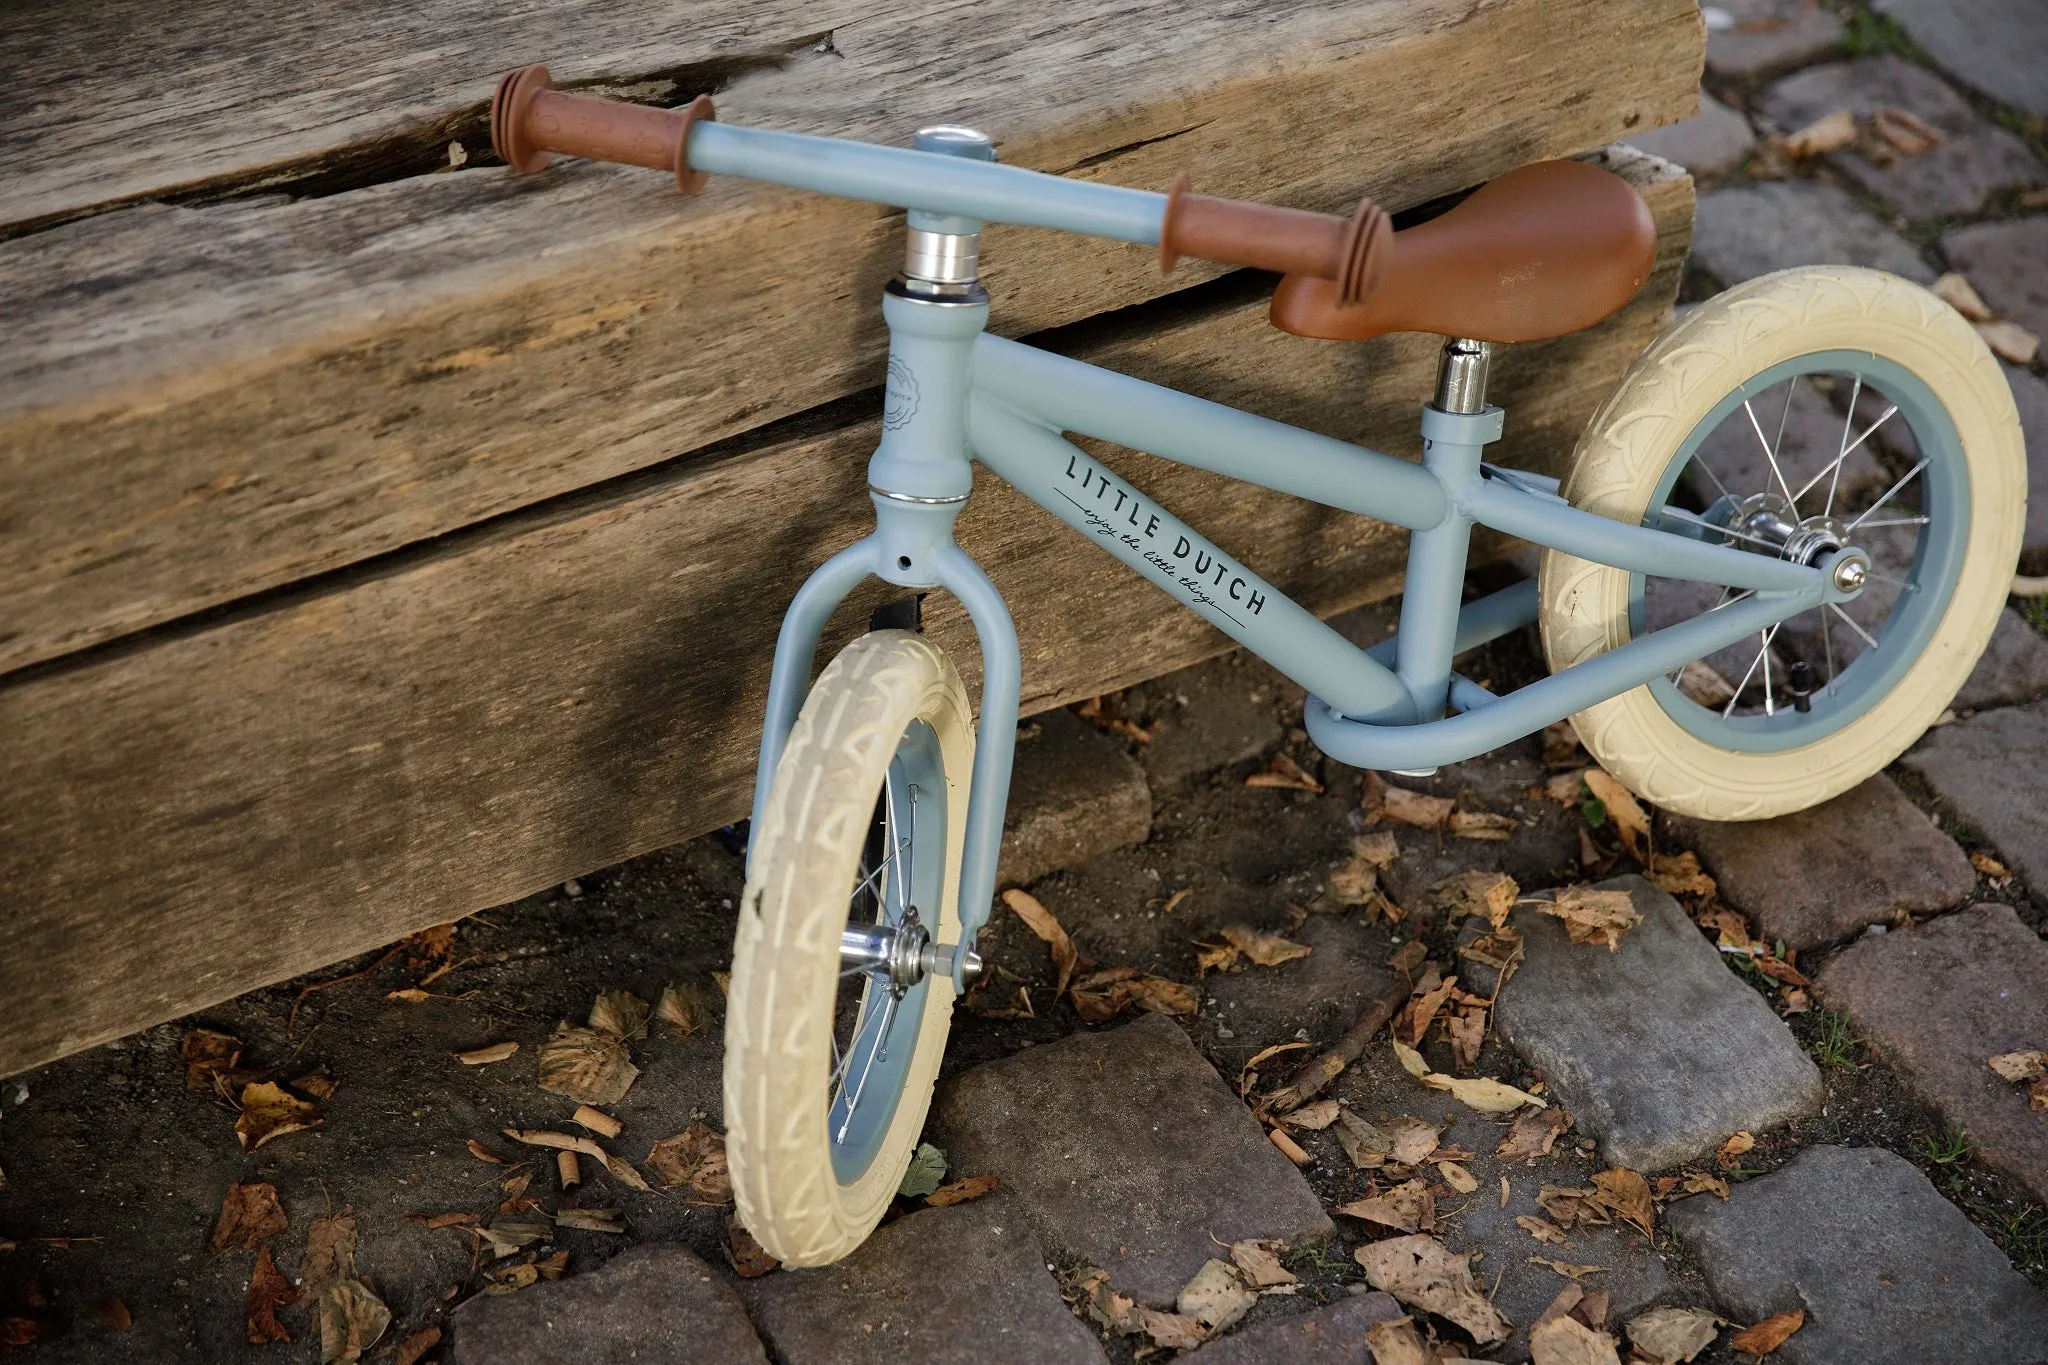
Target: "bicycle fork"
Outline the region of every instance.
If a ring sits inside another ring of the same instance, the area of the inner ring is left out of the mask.
[[[941,945],[935,964],[964,992],[975,959],[972,949],[992,902],[1013,760],[1021,686],[1021,659],[1014,624],[999,591],[978,564],[953,540],[953,526],[972,489],[972,466],[967,452],[966,412],[973,347],[988,320],[988,298],[978,279],[979,222],[966,217],[911,211],[903,272],[888,284],[883,304],[890,342],[882,437],[866,473],[877,526],[873,533],[833,556],[807,580],[791,602],[778,635],[756,777],[753,816],[759,822],[777,764],[811,683],[817,645],[834,610],[870,575],[907,590],[945,589],[965,607],[979,639],[983,676],[958,899],[962,931],[959,946]],[[991,140],[969,129],[937,126],[917,133],[916,149],[993,161]]]

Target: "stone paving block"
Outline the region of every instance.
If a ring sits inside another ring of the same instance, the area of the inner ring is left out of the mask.
[[[1758,139],[1744,116],[1702,91],[1700,113],[1677,123],[1631,136],[1628,141],[1638,149],[1682,166],[1697,176],[1715,176],[1734,168]]]
[[[1408,1314],[1390,1295],[1375,1291],[1345,1297],[1304,1314],[1243,1327],[1180,1358],[1206,1365],[1375,1365],[1365,1336],[1372,1323],[1398,1320]]]
[[[2048,1199],[2048,1117],[2030,1111],[2026,1089],[1998,1078],[1986,1065],[1987,1058],[2017,1049],[2048,1047],[2048,946],[2005,905],[1985,903],[1917,927],[1858,941],[1829,963],[1818,980],[1825,1001],[1848,1012],[1857,1032],[1976,1145],[1982,1161],[2026,1183],[2039,1198]]]
[[[2034,1365],[2048,1360],[2048,1302],[2012,1268],[2002,1252],[1907,1161],[1883,1149],[1816,1146],[1773,1173],[1736,1186],[1727,1202],[1696,1196],[1670,1208],[1668,1224],[1699,1262],[1725,1316],[1744,1324],[1803,1306],[1806,1321],[1769,1359],[1791,1365]]]
[[[768,1358],[725,1271],[714,1269],[682,1246],[655,1244],[626,1249],[595,1271],[541,1283],[512,1294],[474,1296],[453,1314],[453,1365],[551,1365],[571,1359],[581,1365],[695,1365],[707,1361],[766,1364]]]
[[[1348,1026],[1367,1002],[1392,985],[1393,973],[1385,964],[1394,947],[1386,928],[1366,925],[1353,913],[1313,915],[1296,928],[1283,930],[1285,938],[1312,948],[1311,955],[1270,967],[1253,966],[1204,978],[1203,987],[1216,1004],[1204,1010],[1203,1022],[1226,1028],[1235,1042],[1245,1047],[1260,1047],[1286,1040],[1302,1028],[1319,1043],[1334,1039]]]
[[[1900,760],[1926,780],[1937,799],[1960,820],[1991,841],[1998,856],[2037,889],[2048,892],[2048,767],[2039,758],[2048,752],[2048,702],[1995,710],[1934,729]]]
[[[1494,1021],[1502,1037],[1548,1080],[1554,1093],[1613,1163],[1649,1172],[1695,1158],[1738,1130],[1764,1131],[1816,1110],[1824,1097],[1820,1074],[1766,1003],[1721,962],[1720,955],[1673,899],[1641,878],[1629,875],[1600,885],[1629,891],[1644,921],[1625,935],[1616,953],[1598,944],[1571,944],[1558,920],[1523,906],[1514,916],[1526,939],[1526,960],[1502,990]]]
[[[1109,1273],[1113,1287],[1146,1303],[1167,1307],[1220,1243],[1255,1237],[1296,1241],[1328,1234],[1333,1226],[1314,1192],[1176,1024],[1164,1015],[1147,1015],[1126,1026],[1077,1035],[969,1070],[941,1088],[931,1123],[959,1174],[995,1174],[1018,1197],[1048,1246],[1081,1256]]]
[[[1834,51],[1841,39],[1842,20],[1810,0],[1722,0],[1714,7],[1726,14],[1733,23],[1709,25],[1706,66],[1715,75],[1731,78],[1750,78],[1798,65]]]
[[[2018,218],[1977,224],[1945,234],[1941,239],[1942,252],[1953,268],[1965,274],[1989,306],[2048,342],[2048,214],[2036,214]]]
[[[1260,755],[1281,742],[1285,732],[1277,716],[1278,676],[1258,660],[1234,652],[1129,689],[1118,696],[1119,713],[1140,718],[1152,733],[1152,741],[1140,748],[1138,757],[1148,778],[1163,788]]]
[[[970,1203],[917,1212],[885,1225],[844,1261],[816,1269],[778,1272],[741,1285],[763,1332],[783,1365],[849,1365],[909,1361],[971,1365],[1065,1365],[1107,1360],[1094,1335],[1065,1305],[1029,1219],[1015,1199],[1000,1191]]]
[[[1875,9],[1896,21],[1950,75],[1988,96],[2036,115],[2048,115],[2048,63],[2041,58],[2048,52],[2048,7],[2035,0],[1875,0]]]
[[[1062,709],[1034,716],[1019,736],[998,872],[999,886],[1026,885],[1054,871],[1079,865],[1113,849],[1142,842],[1149,836],[1152,814],[1150,791],[1143,772],[1119,740],[1068,710]]]
[[[2035,184],[2048,177],[2048,170],[2016,136],[1984,119],[1941,78],[1890,53],[1810,67],[1778,81],[1760,96],[1755,108],[1785,132],[1800,129],[1841,108],[1860,118],[1890,106],[1917,116],[1941,134],[1941,143],[1921,156],[1898,156],[1883,166],[1848,148],[1829,155],[1829,163],[1907,218],[1973,214],[2001,190]]]
[[[1911,245],[1865,211],[1840,188],[1817,181],[1791,180],[1726,187],[1701,196],[1696,211],[1692,260],[1727,286],[1777,270],[1807,264],[1855,264],[1885,270],[1922,283],[1931,283],[1936,276]]]
[[[1760,935],[1802,951],[1825,945],[1906,911],[1923,912],[1955,906],[1975,890],[1976,874],[1962,850],[1882,773],[1837,798],[1805,811],[1765,821],[1721,823],[1672,816],[1668,828],[1675,838],[1696,850],[1720,886],[1721,897],[1751,918]]]
[[[2036,575],[2048,569],[2048,383],[2026,370],[2007,364],[2003,365],[2013,395],[2026,442],[2030,490],[2042,490],[2029,498],[2021,556],[2022,571]],[[2044,253],[2042,269],[2048,273],[2048,253]]]

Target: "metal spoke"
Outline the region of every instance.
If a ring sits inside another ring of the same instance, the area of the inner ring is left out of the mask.
[[[1868,509],[1847,525],[1846,529],[1852,532],[1895,495],[1932,461],[1924,456],[1907,474],[1903,476],[1881,497]]]
[[[1667,506],[1662,510],[1661,516],[1678,519],[1697,526],[1716,534],[1753,542],[1777,554],[1781,547],[1766,539],[1744,532],[1737,531],[1727,527],[1716,526],[1682,510]]]
[[[835,1142],[843,1143],[849,1130],[853,1114],[859,1103],[874,1064],[883,1047],[900,998],[895,992],[890,991],[879,1015],[880,1025],[876,1031],[875,1041],[870,1047],[859,1079],[846,1105],[846,1114],[835,1137]],[[864,1026],[849,1046],[849,1058],[853,1046],[866,1031]]]
[[[1860,373],[1855,376],[1855,385],[1845,413],[1845,422],[1837,459],[1832,467],[1833,473],[1822,515],[1831,516],[1833,503],[1839,483],[1839,472],[1848,452],[1847,442],[1863,383],[1863,378]]]
[[[1833,472],[1835,479],[1831,482],[1828,504],[1831,508],[1835,488],[1838,483],[1840,469],[1843,462],[1861,446],[1863,442],[1899,410],[1895,403],[1852,443],[1848,444],[1830,465],[1820,471],[1800,489],[1795,498],[1802,496],[1824,477]]]
[[[1877,647],[1878,641],[1872,636],[1845,611],[1837,603],[1829,602],[1828,607],[1835,611],[1851,628],[1873,648]]]
[[[1749,400],[1744,399],[1744,409],[1763,449],[1773,474],[1777,478],[1781,491],[1784,492],[1789,502],[1797,502],[1793,498],[1788,485],[1778,464],[1775,452],[1763,434],[1760,423]]]
[[[1764,635],[1764,649],[1759,650],[1759,655],[1754,659],[1735,689],[1722,713],[1722,719],[1729,719],[1741,695],[1753,677],[1769,646],[1769,635]]]
[[[1923,525],[1931,522],[1931,517],[1923,515],[1913,517],[1877,520],[1863,523],[1864,529],[1873,529],[1919,525]]]
[[[1693,461],[1708,477],[1722,496],[1732,498],[1733,496],[1726,486],[1704,459],[1696,454]]]
[[[1828,692],[1831,697],[1835,695],[1837,671],[1833,659],[1831,640],[1828,630],[1828,617],[1824,611],[1820,616],[1821,631],[1823,638],[1824,656],[1828,674],[1827,684]]]
[[[1767,717],[1775,715],[1773,688],[1770,663],[1770,654],[1771,636],[1770,632],[1760,632],[1762,643],[1760,651],[1763,667],[1763,705]]]
[[[1896,579],[1870,571],[1866,571],[1866,577],[1871,580],[1887,584],[1908,592],[1918,592],[1917,584]]]
[[[1789,413],[1796,391],[1798,376],[1794,375],[1786,383],[1787,393],[1778,430],[1772,445],[1773,451],[1782,450],[1783,436],[1789,420]],[[1792,495],[1794,516],[1797,516],[1797,495]]]

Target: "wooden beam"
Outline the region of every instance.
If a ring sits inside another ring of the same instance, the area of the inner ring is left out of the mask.
[[[884,345],[874,301],[899,252],[899,215],[727,180],[686,201],[659,174],[567,162],[531,179],[488,168],[408,177],[320,197],[138,204],[0,243],[0,471],[10,492],[0,550],[0,673],[265,592],[662,462],[871,386]],[[1186,170],[1203,190],[1334,210],[1367,193],[1398,208],[1473,184],[1531,158],[1574,153],[1691,111],[1702,42],[1694,0],[1312,0],[1273,6],[1128,5],[1072,0],[967,7],[930,0],[856,13],[784,4],[728,50],[739,0],[685,10],[638,0],[595,6],[528,6],[506,20],[488,0],[376,0],[328,31],[255,19],[247,53],[200,75],[131,69],[166,48],[107,39],[129,7],[41,6],[20,30],[74,63],[35,68],[55,109],[11,116],[31,145],[29,211],[50,215],[232,179],[230,160],[258,190],[365,143],[475,112],[501,66],[562,53],[564,73],[682,95],[710,81],[727,119],[902,142],[920,122],[973,119],[1019,164],[1160,189]],[[994,227],[984,253],[1000,331],[1018,336],[1144,301],[1212,274],[1194,263],[1163,280],[1145,249]],[[238,7],[215,1],[149,12],[217,30]],[[832,29],[829,53],[795,45],[822,24]],[[737,71],[683,70],[726,51]],[[8,204],[18,203],[23,169],[11,164]]]
[[[867,529],[862,469],[877,423],[867,415],[824,430],[785,431],[529,512],[206,625],[181,627],[0,686],[0,732],[10,736],[9,778],[0,788],[0,1075],[26,1067],[712,828],[745,812],[771,642],[784,604],[808,569]],[[1088,360],[1412,457],[1418,452],[1417,411],[1432,381],[1437,339],[1407,335],[1359,345],[1305,341],[1272,331],[1249,281],[1226,281],[1190,300],[1150,306],[1065,347]],[[1023,643],[1027,712],[1126,684],[1217,653],[1224,638],[1105,556],[1081,553],[1046,515],[986,475],[958,531],[1009,596]],[[1376,523],[1123,451],[1111,462],[1297,598],[1327,615],[1397,589],[1402,535]],[[1510,412],[1502,460],[1555,473],[1614,378],[1666,320],[1690,235],[1691,181],[1666,164],[1628,155],[1620,163],[1650,199],[1661,233],[1657,273],[1625,311],[1586,333],[1502,353],[1494,393]],[[957,610],[935,601],[930,629],[973,678],[977,654]],[[842,616],[840,638],[865,622],[859,603]]]

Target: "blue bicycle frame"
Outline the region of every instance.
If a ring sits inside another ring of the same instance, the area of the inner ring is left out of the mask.
[[[1420,465],[986,334],[988,307],[974,274],[982,217],[1156,244],[1165,197],[994,166],[988,142],[962,129],[927,130],[912,151],[703,123],[689,134],[689,165],[910,208],[907,268],[882,301],[891,337],[883,436],[867,471],[877,530],[821,565],[794,598],[779,632],[756,780],[756,817],[809,685],[818,642],[832,612],[870,575],[905,589],[945,588],[965,605],[980,640],[983,686],[958,905],[969,945],[990,912],[1011,767],[1022,672],[1014,625],[998,590],[951,535],[979,463],[1306,689],[1309,735],[1331,757],[1360,768],[1415,771],[1470,758],[1677,669],[1801,611],[1855,595],[1836,587],[1832,557],[1808,566],[1712,543],[1697,518],[1673,508],[1637,527],[1570,507],[1551,479],[1486,466],[1482,452],[1503,433],[1504,411],[1481,402],[1424,405]],[[1402,526],[1411,532],[1399,629],[1387,642],[1362,650],[1067,439],[1072,432]],[[1453,657],[1537,619],[1532,582],[1459,606],[1472,527],[1485,526],[1615,568],[1748,590],[1750,595],[1498,697],[1452,671]]]

